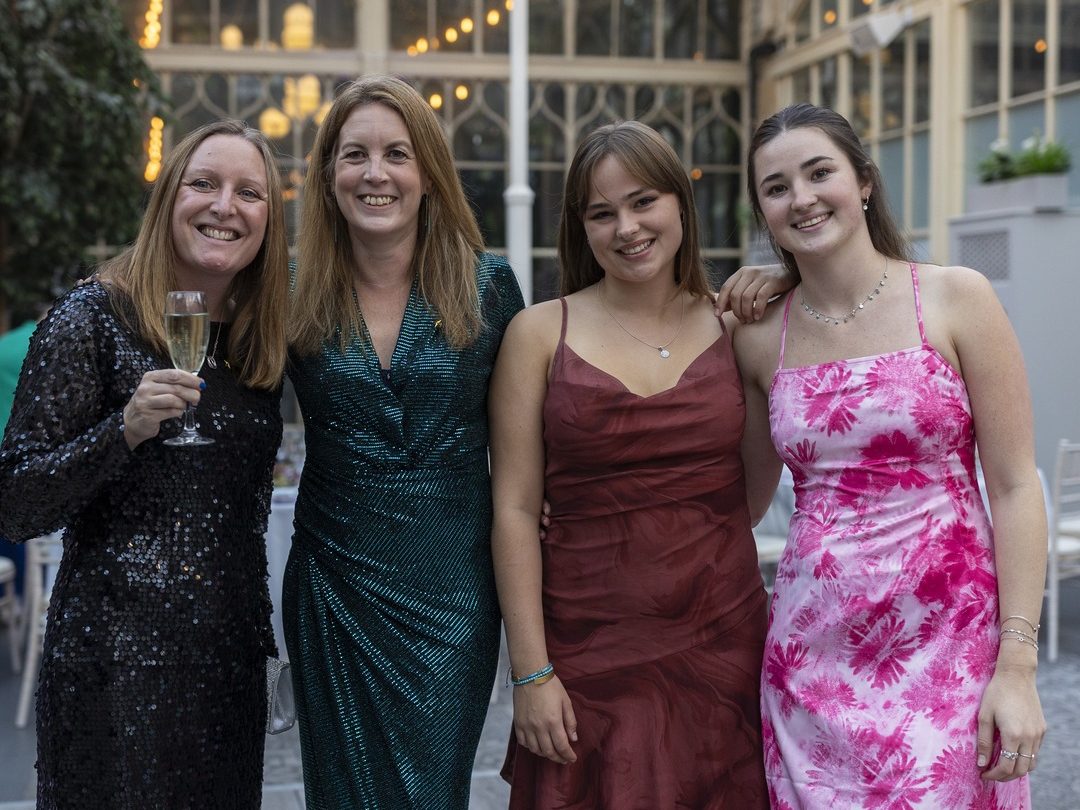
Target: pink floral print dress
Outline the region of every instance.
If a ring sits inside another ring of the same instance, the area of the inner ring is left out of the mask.
[[[1026,810],[1031,806],[1027,778],[1005,783],[982,781],[976,762],[977,711],[997,657],[998,600],[991,527],[976,484],[974,424],[963,379],[926,340],[915,265],[911,265],[915,310],[921,341],[916,347],[878,355],[793,368],[782,368],[791,296],[784,311],[779,367],[769,392],[772,442],[793,475],[796,503],[786,549],[778,565],[762,674],[763,739],[770,799],[776,810],[803,808]]]

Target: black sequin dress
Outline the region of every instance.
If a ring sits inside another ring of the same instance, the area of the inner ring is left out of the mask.
[[[208,384],[195,415],[201,431],[217,444],[193,448],[165,447],[161,439],[179,432],[179,419],[164,422],[161,435],[129,450],[122,433],[122,411],[145,371],[170,367],[168,360],[151,352],[116,319],[107,291],[95,282],[66,294],[34,333],[0,454],[0,532],[19,541],[65,526],[64,555],[52,593],[37,702],[38,808],[217,808],[235,810],[260,807],[265,719],[265,655],[274,651],[264,538],[272,484],[272,467],[281,432],[278,391],[266,392],[243,388],[222,359],[200,373]],[[222,333],[217,353],[223,357],[227,335]]]

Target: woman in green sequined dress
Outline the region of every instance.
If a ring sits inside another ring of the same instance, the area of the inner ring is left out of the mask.
[[[318,132],[308,171],[290,337],[290,374],[304,414],[307,455],[296,506],[295,536],[286,571],[283,602],[286,640],[294,670],[308,808],[467,808],[471,770],[498,659],[499,620],[489,548],[491,509],[487,456],[486,387],[505,326],[524,303],[506,260],[481,252],[481,236],[460,184],[447,141],[432,110],[409,84],[378,76],[353,83],[339,95]]]

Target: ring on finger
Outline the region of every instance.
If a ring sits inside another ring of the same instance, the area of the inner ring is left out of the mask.
[[[1036,754],[1032,753],[1033,754],[1026,754],[1018,752],[1018,756],[1025,758],[1027,758],[1033,760],[1036,758]]]
[[[1021,754],[1017,751],[1010,751],[1002,749],[1000,753],[1001,757],[1012,761],[1016,760]]]

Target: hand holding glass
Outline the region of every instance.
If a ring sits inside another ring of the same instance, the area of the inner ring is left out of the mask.
[[[204,293],[200,291],[176,291],[168,293],[165,311],[165,333],[170,356],[175,368],[195,374],[199,372],[205,360],[209,340],[210,322]],[[177,436],[163,442],[170,446],[192,446],[213,444],[215,440],[202,436],[196,429],[194,418],[194,408],[189,404],[185,409],[183,431]]]

